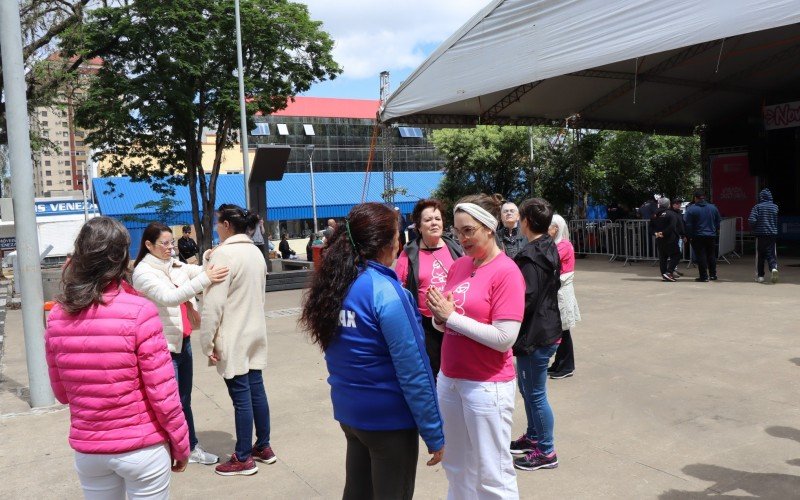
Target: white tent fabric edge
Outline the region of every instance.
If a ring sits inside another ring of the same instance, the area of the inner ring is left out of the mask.
[[[800,22],[800,0],[644,0],[495,0],[474,16],[442,45],[390,96],[381,112],[381,121],[393,121],[412,114],[429,112],[440,106],[472,100],[491,93],[514,88],[520,85],[633,58],[742,34],[788,25]]]

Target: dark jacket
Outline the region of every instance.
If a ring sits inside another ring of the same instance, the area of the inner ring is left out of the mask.
[[[562,328],[557,296],[560,285],[560,274],[561,266],[557,246],[549,235],[544,235],[526,245],[514,258],[521,271],[526,283],[524,315],[517,340],[513,347],[514,356],[530,355],[536,348],[551,345],[561,337]]]
[[[178,241],[178,246],[179,260],[185,263],[188,259],[197,255],[198,251],[198,247],[195,241],[191,238],[187,238],[181,237]]]
[[[418,299],[419,277],[419,252],[421,237],[409,242],[404,249],[408,258],[408,271],[406,281],[403,285],[407,290],[411,291],[415,301]],[[441,239],[450,252],[454,261],[464,255],[463,249],[459,243],[447,236],[443,235]]]
[[[778,207],[773,201],[772,195],[770,189],[763,189],[759,195],[759,199],[760,203],[756,204],[752,209],[748,219],[753,234],[759,236],[776,236],[778,233]]]
[[[507,256],[513,259],[528,243],[527,238],[523,235],[521,230],[518,226],[509,230],[504,226],[502,226],[498,231],[503,248]]]
[[[696,237],[709,237],[716,236],[721,224],[721,216],[716,206],[702,199],[702,200],[687,207],[686,212],[684,217],[687,236],[691,238]]]
[[[677,226],[676,228],[678,236],[682,238],[686,236],[686,231],[682,212],[679,210],[671,209],[676,215],[677,222]]]
[[[651,235],[660,232],[664,235],[655,241],[660,245],[674,244],[678,237],[678,217],[674,211],[670,208],[659,208],[651,220],[650,227]]]
[[[291,255],[295,255],[295,252],[291,248],[288,240],[281,240],[279,244],[279,250],[283,259],[288,259]]]

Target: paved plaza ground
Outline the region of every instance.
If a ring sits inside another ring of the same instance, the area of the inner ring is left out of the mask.
[[[597,257],[577,261],[575,287],[584,320],[574,330],[577,369],[574,378],[547,382],[556,418],[555,438],[560,465],[557,469],[518,473],[521,498],[655,498],[667,500],[707,498],[800,498],[800,341],[800,266],[800,260],[782,260],[781,282],[773,286],[753,283],[752,256],[719,266],[719,282],[693,283],[697,271],[691,268],[678,283],[661,283],[656,268],[645,262],[626,266]],[[259,465],[259,473],[250,477],[220,477],[211,468],[192,464],[185,473],[173,475],[173,498],[340,498],[344,480],[344,437],[332,417],[324,358],[295,327],[301,291],[269,293],[267,303],[270,366],[265,373],[272,420],[272,445],[280,460],[274,465]],[[7,312],[0,403],[0,498],[81,498],[67,439],[69,412],[63,407],[31,412],[23,400],[26,377],[20,311]],[[221,455],[232,453],[234,443],[233,409],[223,381],[203,359],[196,357],[193,408],[200,441],[205,448]],[[426,468],[424,452],[418,469],[416,499],[445,498],[447,482],[441,466]],[[519,397],[514,417],[514,435],[520,435],[526,421]]]

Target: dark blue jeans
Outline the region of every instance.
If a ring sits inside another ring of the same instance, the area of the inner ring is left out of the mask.
[[[255,447],[262,449],[270,445],[270,423],[269,408],[261,370],[251,370],[246,374],[235,376],[231,379],[225,379],[229,394],[232,400],[235,412],[236,445],[235,453],[239,461],[245,461],[251,456],[253,445],[253,428],[255,423],[256,440]]]
[[[198,442],[195,431],[191,406],[191,395],[193,384],[193,361],[190,338],[185,336],[180,354],[171,353],[173,367],[178,385],[179,394],[184,414],[188,427],[190,449],[194,450]]]
[[[554,451],[554,422],[553,413],[548,401],[546,392],[547,370],[550,359],[558,348],[557,343],[549,346],[537,348],[531,354],[523,356],[517,356],[518,385],[524,401],[527,419],[527,428],[526,435],[531,439],[538,442],[539,451],[547,455]]]

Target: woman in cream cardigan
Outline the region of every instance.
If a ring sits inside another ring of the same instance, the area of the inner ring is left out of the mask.
[[[219,475],[251,475],[258,471],[253,459],[270,464],[277,460],[270,446],[269,409],[262,375],[267,363],[267,341],[264,309],[265,301],[266,267],[264,258],[247,234],[258,222],[257,215],[234,205],[222,204],[216,212],[216,230],[222,243],[214,249],[206,252],[206,261],[211,265],[228,267],[231,271],[224,281],[211,285],[205,293],[202,311],[202,350],[224,379],[235,410],[236,448],[229,461],[215,467]],[[255,423],[256,440],[253,444],[253,428]]]
[[[548,232],[553,239],[557,246],[561,264],[561,272],[560,277],[561,285],[558,291],[558,301],[562,326],[562,341],[558,348],[552,365],[547,369],[551,379],[561,379],[573,376],[575,368],[573,341],[571,335],[571,330],[581,318],[577,300],[575,296],[573,282],[575,263],[574,249],[569,238],[569,231],[566,221],[559,214],[554,214],[551,225]]]
[[[227,268],[210,266],[205,272],[200,266],[183,263],[171,257],[175,245],[171,228],[159,222],[152,222],[146,228],[143,234],[138,255],[135,261],[132,283],[136,290],[156,305],[171,356],[184,414],[188,425],[191,454],[188,462],[209,465],[218,462],[217,456],[204,450],[199,446],[195,431],[191,406],[191,398],[193,375],[193,365],[190,335],[199,320],[195,295],[201,292],[212,283],[224,280],[228,273]]]

